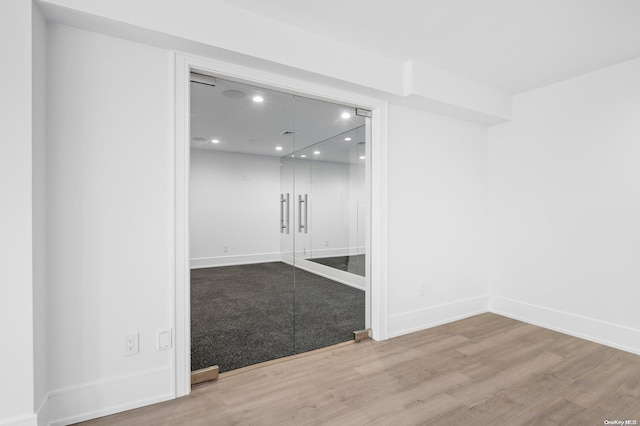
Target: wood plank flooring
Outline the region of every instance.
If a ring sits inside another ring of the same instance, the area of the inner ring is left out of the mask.
[[[257,368],[196,387],[189,396],[83,423],[89,425],[450,425],[603,425],[605,420],[640,420],[640,356],[632,354],[492,314],[482,315],[382,342],[368,341],[337,348],[298,359]]]

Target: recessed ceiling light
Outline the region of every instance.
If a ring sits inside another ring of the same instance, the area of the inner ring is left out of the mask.
[[[245,93],[239,90],[226,90],[222,92],[225,97],[236,99],[240,99],[245,97]]]
[[[220,141],[217,139],[213,139],[212,138],[211,143],[216,144],[218,144]]]
[[[365,159],[365,156],[361,156],[358,158],[362,159]]]
[[[319,155],[320,153],[320,151],[314,151],[313,154],[315,155]]]
[[[306,156],[307,155],[303,154],[299,156],[302,158],[306,158]]]
[[[278,146],[275,148],[277,151],[281,151],[283,148],[280,146]]]
[[[347,119],[351,117],[351,114],[347,112],[343,112],[341,115],[341,116],[343,119]]]
[[[349,137],[347,137],[343,140],[347,141],[351,141],[352,139]]]
[[[254,102],[259,103],[263,102],[264,101],[263,97],[259,96],[254,96],[252,99]]]

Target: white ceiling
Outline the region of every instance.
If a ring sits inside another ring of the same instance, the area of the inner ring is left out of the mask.
[[[309,159],[340,162],[352,162],[357,161],[362,150],[357,148],[357,143],[365,141],[364,129],[365,119],[355,115],[355,108],[292,95],[217,78],[215,87],[196,83],[191,83],[191,148],[282,157],[291,155],[302,156]],[[223,93],[230,90],[239,91],[246,95],[241,98],[230,98]],[[259,104],[251,99],[258,94],[265,100]],[[293,131],[294,135],[281,135],[286,131]],[[341,115],[348,112],[351,116],[345,119]],[[219,140],[216,144],[212,143],[212,139]],[[279,145],[283,150],[276,150]]]
[[[227,3],[381,55],[403,61],[412,59],[514,93],[522,92],[640,56],[640,1],[635,0],[326,0],[313,2],[294,0],[222,0]]]

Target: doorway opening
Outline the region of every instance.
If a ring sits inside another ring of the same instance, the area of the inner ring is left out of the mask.
[[[371,222],[371,189],[370,166],[371,127],[370,112],[354,106],[324,101],[192,72],[189,90],[189,235],[191,370],[196,371],[215,365],[223,372],[352,340],[354,332],[371,327],[371,257],[368,252]]]

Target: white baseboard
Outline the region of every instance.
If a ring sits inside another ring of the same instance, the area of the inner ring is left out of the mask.
[[[222,266],[228,266],[248,264],[263,263],[281,261],[281,252],[275,252],[273,253],[264,253],[244,255],[225,256],[201,258],[192,258],[190,261],[190,268],[193,269],[206,268]]]
[[[41,412],[46,412],[49,418],[45,423],[54,426],[61,426],[96,418],[172,399],[174,398],[172,387],[172,368],[164,368],[122,376],[114,377],[50,392],[49,397]]]
[[[366,278],[362,276],[354,274],[301,258],[295,258],[295,266],[306,271],[332,280],[341,283],[364,291],[366,288]],[[282,261],[286,263],[291,264],[288,260],[283,258]]]
[[[391,338],[430,328],[477,315],[488,312],[488,305],[489,301],[487,296],[481,296],[457,301],[413,311],[390,315],[388,316],[387,337]]]
[[[258,254],[204,258],[194,258],[190,260],[190,268],[195,269],[225,266],[241,265],[274,262],[283,262],[293,265],[293,256],[278,252]],[[306,260],[301,257],[295,257],[296,267],[324,277],[365,291],[366,282],[365,277],[360,276]],[[333,250],[340,250],[340,253],[344,252],[348,254],[349,249],[330,249]],[[332,257],[336,254],[329,256],[327,257]]]
[[[49,408],[48,401],[51,393],[47,393],[42,399],[36,410],[37,422],[38,426],[49,426],[49,417],[48,406]]]
[[[501,297],[490,297],[489,311],[497,314],[580,338],[640,355],[640,329],[624,326],[553,309]]]
[[[314,259],[335,257],[342,256],[354,256],[365,253],[365,247],[348,247],[346,248],[332,248],[314,249],[309,252],[305,253],[301,251],[297,251],[296,254],[297,257],[303,257],[308,258],[313,257]]]
[[[4,419],[0,419],[0,426],[38,426],[37,416],[34,414],[30,414],[22,416]]]

